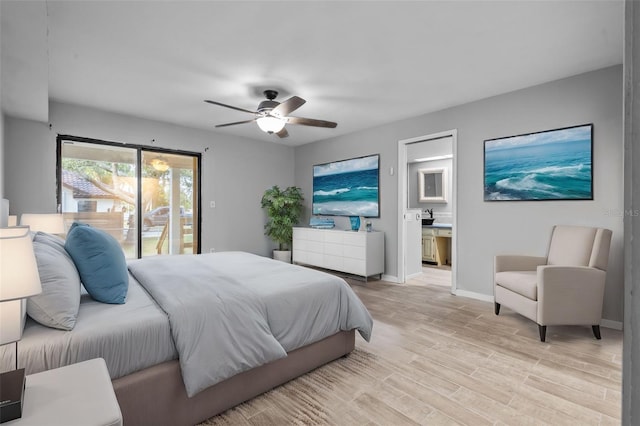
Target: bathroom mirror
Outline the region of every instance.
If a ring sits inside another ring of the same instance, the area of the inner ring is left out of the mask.
[[[447,168],[435,168],[433,169],[418,169],[418,175],[419,183],[418,188],[419,192],[418,197],[420,202],[446,203],[446,188]]]

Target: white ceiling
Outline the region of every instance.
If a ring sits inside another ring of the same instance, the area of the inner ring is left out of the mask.
[[[262,97],[253,87],[278,87],[289,92],[279,100],[295,94],[308,100],[306,104],[290,115],[337,121],[337,129],[287,125],[291,137],[282,139],[262,133],[253,123],[215,130],[219,132],[295,146],[348,133],[612,65],[623,63],[623,1],[295,1],[81,1],[13,2],[2,0],[2,108],[8,115],[29,116],[19,99],[41,103],[41,71],[48,68],[48,95],[51,99],[213,131],[215,124],[251,119],[251,115],[204,103],[207,98],[254,111]],[[39,48],[25,37],[17,37],[15,31],[43,36]],[[33,11],[23,12],[28,3]]]

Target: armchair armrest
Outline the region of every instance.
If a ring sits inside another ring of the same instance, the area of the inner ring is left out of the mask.
[[[494,269],[495,273],[507,271],[535,271],[538,266],[545,265],[547,261],[547,257],[515,255],[496,255],[494,262]]]
[[[567,324],[599,325],[601,318],[606,277],[606,272],[596,268],[575,266],[544,265],[537,268],[538,301],[538,323],[542,325]]]

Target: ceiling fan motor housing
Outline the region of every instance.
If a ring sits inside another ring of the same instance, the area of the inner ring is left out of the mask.
[[[267,114],[277,106],[281,104],[273,99],[277,98],[278,93],[276,90],[268,89],[263,91],[263,93],[267,100],[263,101],[258,105],[257,112],[261,113],[265,113]]]
[[[278,91],[270,89],[268,89],[263,92],[263,93],[265,97],[269,100],[272,100],[276,98],[278,94]]]
[[[279,102],[271,100],[263,100],[258,106],[257,111],[260,112],[268,112],[280,104]]]

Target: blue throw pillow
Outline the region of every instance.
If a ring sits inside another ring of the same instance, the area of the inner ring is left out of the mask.
[[[118,304],[125,303],[129,281],[127,266],[124,254],[117,240],[107,233],[89,225],[75,222],[72,225],[66,237],[65,248],[73,260],[80,275],[81,280],[87,291],[95,300],[105,303]]]

